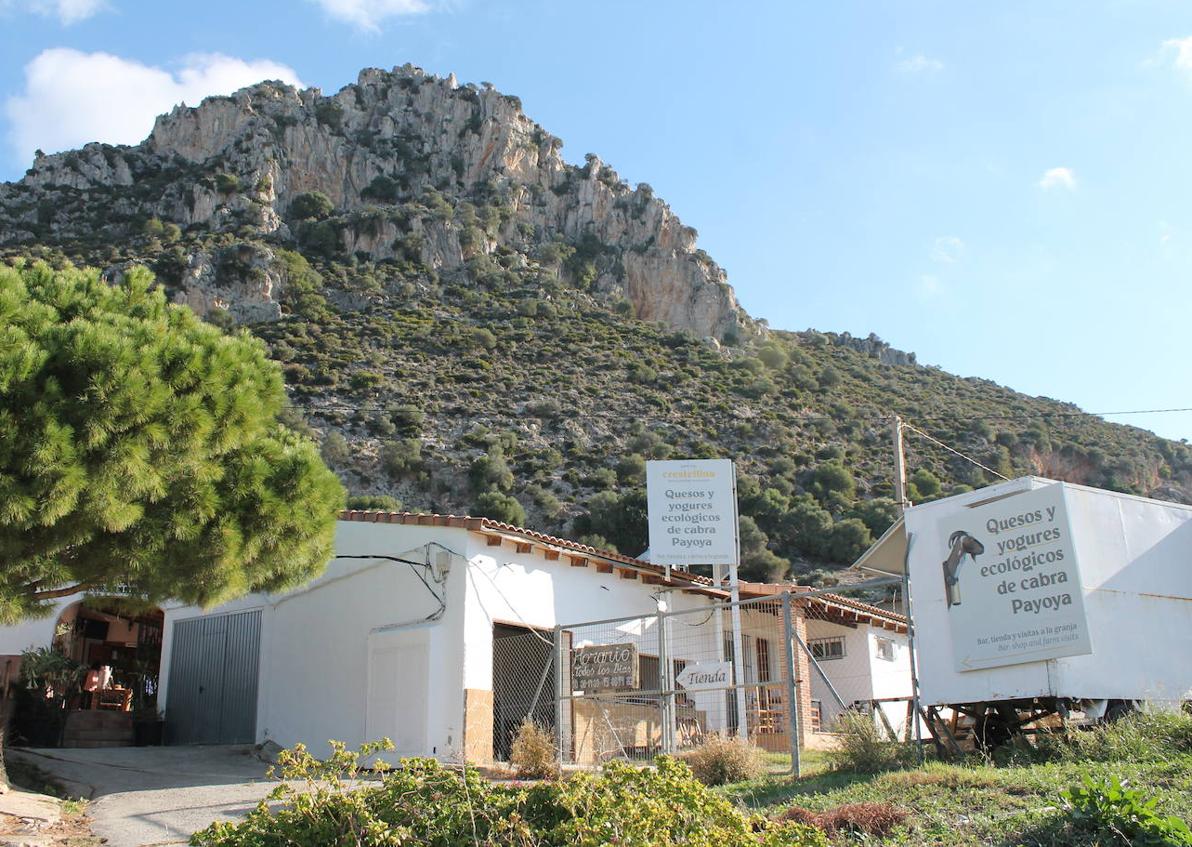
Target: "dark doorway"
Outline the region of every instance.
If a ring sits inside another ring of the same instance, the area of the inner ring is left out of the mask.
[[[493,742],[494,758],[499,761],[509,761],[513,739],[524,720],[529,718],[543,728],[553,731],[556,723],[554,653],[551,633],[508,624],[493,624]]]

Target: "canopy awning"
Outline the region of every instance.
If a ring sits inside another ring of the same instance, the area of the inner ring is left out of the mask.
[[[877,541],[873,543],[851,567],[880,575],[901,577],[905,571],[907,552],[907,538],[904,518],[900,517]]]

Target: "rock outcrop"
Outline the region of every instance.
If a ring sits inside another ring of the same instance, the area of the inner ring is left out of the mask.
[[[533,254],[533,247],[558,243],[580,254],[569,265],[595,293],[631,302],[637,317],[713,338],[760,331],[737,304],[723,270],[696,246],[696,236],[647,185],[632,189],[594,155],[580,168],[563,161],[560,141],[527,117],[518,100],[488,86],[460,85],[452,75],[443,80],[408,65],[389,72],[370,68],[333,96],[269,81],[160,116],[148,140],[132,148],[91,143],[80,150],[38,157],[22,181],[0,185],[0,244],[120,238],[152,218],[191,231],[251,232],[282,245],[300,239],[302,224],[291,207],[302,195],[322,194],[331,201],[328,225],[339,250],[380,260],[415,252],[428,268],[460,269],[471,254],[492,254],[504,246]],[[203,310],[217,305],[241,320],[267,319],[275,313],[269,274],[257,275],[247,289],[209,272],[219,257],[191,255],[178,298]],[[500,209],[478,236],[453,213],[460,203]],[[431,214],[415,217],[393,211],[414,201],[429,206]]]

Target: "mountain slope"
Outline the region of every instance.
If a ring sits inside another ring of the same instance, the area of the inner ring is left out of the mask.
[[[148,263],[174,297],[224,325],[242,323],[265,341],[286,372],[296,415],[321,433],[325,455],[355,493],[398,497],[410,508],[478,512],[613,544],[632,554],[644,546],[643,461],[664,456],[731,456],[739,462],[746,557],[752,575],[780,575],[791,561],[801,579],[829,578],[831,566],[849,561],[891,520],[888,415],[897,413],[1002,474],[1035,473],[1184,501],[1192,490],[1192,456],[1187,446],[1081,414],[1074,407],[921,366],[876,338],[771,331],[739,309],[722,270],[695,245],[695,236],[645,184],[632,190],[593,155],[579,168],[562,161],[559,141],[524,116],[515,98],[404,67],[389,73],[370,69],[332,98],[270,82],[161,117],[148,141],[134,148],[99,145],[38,159],[23,181],[0,186],[0,253],[98,264],[116,274],[131,263]],[[987,483],[993,476],[925,441],[909,444],[916,499]]]

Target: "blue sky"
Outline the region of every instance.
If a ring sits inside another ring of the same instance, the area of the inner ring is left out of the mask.
[[[157,110],[263,76],[281,76],[332,91],[353,80],[360,67],[413,64],[520,95],[528,113],[563,140],[570,161],[595,151],[630,182],[648,181],[701,236],[701,245],[725,267],[744,307],[777,328],[873,332],[931,364],[1102,411],[1192,406],[1189,333],[1192,299],[1192,3],[1180,0],[966,3],[905,0],[747,3],[508,0],[308,0],[182,4],[125,0],[0,0],[0,178],[19,178],[34,148],[61,149],[90,138],[126,142],[146,135]],[[1113,418],[1178,438],[1192,438],[1192,413]]]

